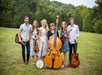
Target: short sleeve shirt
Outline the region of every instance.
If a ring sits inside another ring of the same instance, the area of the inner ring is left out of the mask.
[[[32,29],[32,25],[31,24],[27,25],[24,23],[22,25],[21,23],[19,30],[21,30],[21,37],[24,42],[25,42],[29,41],[30,33]]]

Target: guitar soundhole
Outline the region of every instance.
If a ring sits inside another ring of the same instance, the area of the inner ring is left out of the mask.
[[[77,60],[78,60],[78,57],[76,56],[73,57]]]

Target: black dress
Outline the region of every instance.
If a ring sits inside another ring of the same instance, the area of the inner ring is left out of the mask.
[[[48,32],[48,36],[47,34],[49,40],[50,36],[53,36],[51,35],[55,34],[55,30],[53,34],[50,29]],[[57,30],[57,35],[59,38],[59,34]]]

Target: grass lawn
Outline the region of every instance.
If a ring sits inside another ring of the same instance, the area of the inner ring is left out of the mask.
[[[63,69],[54,69],[56,70],[46,68],[40,69],[39,69],[35,66],[32,65],[31,59],[30,58],[30,63],[27,65],[21,64],[23,63],[22,60],[21,51],[21,47],[18,43],[17,45],[14,40],[15,40],[15,34],[17,33],[18,29],[8,28],[4,28],[0,27],[0,75],[102,75],[101,72],[102,74],[102,34],[98,34],[85,32],[81,32],[80,35],[78,46],[78,51],[80,55],[79,57],[80,59],[81,64],[80,65],[78,68],[73,68],[67,67]],[[66,65],[68,62],[68,54],[67,52],[67,57],[66,61],[67,59]]]

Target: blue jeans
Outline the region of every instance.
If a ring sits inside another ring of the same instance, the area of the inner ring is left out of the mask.
[[[27,43],[25,44],[27,45],[21,44],[22,50],[22,56],[24,63],[25,61],[29,62],[30,52],[30,44],[28,40],[27,42],[23,42],[23,43]],[[27,50],[27,61],[25,58],[25,46]]]

